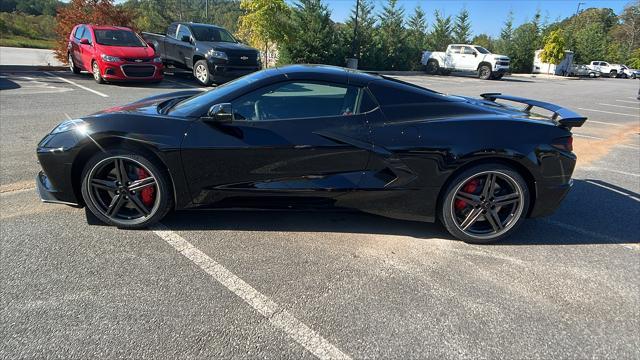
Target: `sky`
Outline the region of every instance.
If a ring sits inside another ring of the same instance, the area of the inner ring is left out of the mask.
[[[586,0],[577,1],[557,0],[474,0],[461,1],[428,0],[399,0],[398,4],[404,8],[407,19],[413,12],[415,7],[419,5],[427,14],[428,27],[432,26],[434,19],[433,12],[437,9],[445,14],[455,16],[465,6],[469,12],[471,20],[473,34],[485,33],[494,36],[499,35],[500,29],[510,10],[514,12],[514,22],[516,26],[523,23],[532,18],[538,8],[540,9],[543,19],[547,17],[549,22],[562,19],[575,14],[579,1],[581,10],[591,7],[601,7],[612,8],[616,14],[621,13],[625,5],[631,2],[631,0],[590,1]],[[355,5],[356,0],[324,0],[331,11],[333,21],[343,22],[350,16],[351,10]],[[383,0],[374,0],[375,12],[379,12],[387,1]],[[286,0],[291,4],[292,0]]]

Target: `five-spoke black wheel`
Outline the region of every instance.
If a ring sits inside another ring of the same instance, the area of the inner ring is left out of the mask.
[[[83,177],[82,195],[89,210],[103,222],[123,228],[143,228],[161,219],[171,209],[172,199],[166,176],[154,162],[150,161],[141,155],[131,151],[108,151],[98,154],[90,160],[85,169]]]
[[[526,214],[528,208],[529,196],[527,185],[519,173],[508,167],[498,164],[485,164],[470,169],[460,174],[451,182],[442,205],[440,216],[442,221],[449,232],[453,235],[468,242],[477,243],[493,242],[509,235],[519,224]]]

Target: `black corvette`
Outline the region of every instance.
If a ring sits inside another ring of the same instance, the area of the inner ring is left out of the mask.
[[[38,144],[37,155],[43,169],[36,178],[38,192],[43,201],[87,207],[100,221],[123,228],[142,228],[162,219],[170,210],[230,208],[241,209],[342,208],[359,210],[394,218],[431,222],[439,219],[453,236],[469,242],[490,242],[507,236],[527,217],[539,217],[553,213],[571,186],[576,157],[572,152],[572,127],[581,126],[586,118],[557,105],[494,93],[483,94],[481,99],[447,95],[382,76],[326,66],[298,65],[256,72],[206,92],[186,91],[152,97],[85,117],[62,122]],[[547,117],[531,111],[540,107]]]

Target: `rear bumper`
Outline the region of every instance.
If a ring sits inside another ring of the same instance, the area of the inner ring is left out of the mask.
[[[36,186],[36,191],[42,202],[47,203],[51,203],[62,204],[71,206],[76,207],[81,207],[81,205],[77,203],[63,199],[59,197],[60,193],[55,189],[44,172],[40,171],[36,176],[35,180]]]
[[[534,206],[531,210],[529,217],[532,218],[542,217],[550,215],[556,210],[569,192],[573,185],[573,180],[571,179],[568,183],[551,187],[542,187],[536,184],[536,200]]]

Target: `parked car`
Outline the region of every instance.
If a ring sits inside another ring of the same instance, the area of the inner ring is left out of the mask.
[[[638,70],[632,69],[623,64],[619,66],[621,67],[621,72],[620,76],[626,79],[631,78],[631,79],[635,79],[640,72]]]
[[[126,27],[100,26],[84,24],[79,24],[74,27],[69,37],[68,44],[68,62],[70,69],[73,73],[78,74],[83,70],[89,71],[93,76],[96,82],[101,83],[108,81],[150,81],[155,82],[163,80],[163,65],[161,59],[156,56],[154,49],[150,46],[132,30]]]
[[[303,208],[350,208],[394,218],[432,222],[439,218],[452,235],[468,242],[486,243],[508,236],[526,218],[552,214],[571,187],[576,156],[572,151],[572,127],[582,126],[586,118],[558,105],[495,93],[484,94],[479,98],[446,95],[387,77],[328,66],[293,65],[256,72],[206,92],[195,90],[159,95],[78,119],[63,121],[38,144],[37,153],[42,169],[35,181],[42,201],[84,206],[101,221],[122,228],[142,228],[161,220],[171,209],[244,208],[278,209]],[[531,112],[532,107],[546,109],[554,115],[546,118]],[[497,101],[507,101],[525,104],[525,109],[508,106]]]
[[[493,54],[486,49],[478,45],[456,44],[450,44],[445,52],[423,51],[421,62],[428,74],[439,74],[447,75],[454,71],[463,71],[476,72],[479,78],[484,79],[501,79],[509,70],[510,58],[504,55]]]
[[[590,69],[599,71],[603,74],[608,74],[612,78],[619,77],[622,73],[622,69],[620,65],[616,64],[611,64],[607,62],[603,61],[592,61],[588,66]]]
[[[143,32],[142,37],[153,45],[165,64],[194,71],[193,75],[199,83],[206,86],[212,83],[220,83],[231,80],[261,69],[260,54],[258,50],[241,43],[229,32],[223,28],[207,24],[189,23],[176,23],[171,24],[167,29],[166,35]]]
[[[585,77],[595,78],[601,76],[601,72],[596,70],[591,69],[585,65],[574,65],[569,69],[568,76]]]
[[[631,69],[631,78],[634,79],[640,78],[640,69]]]

